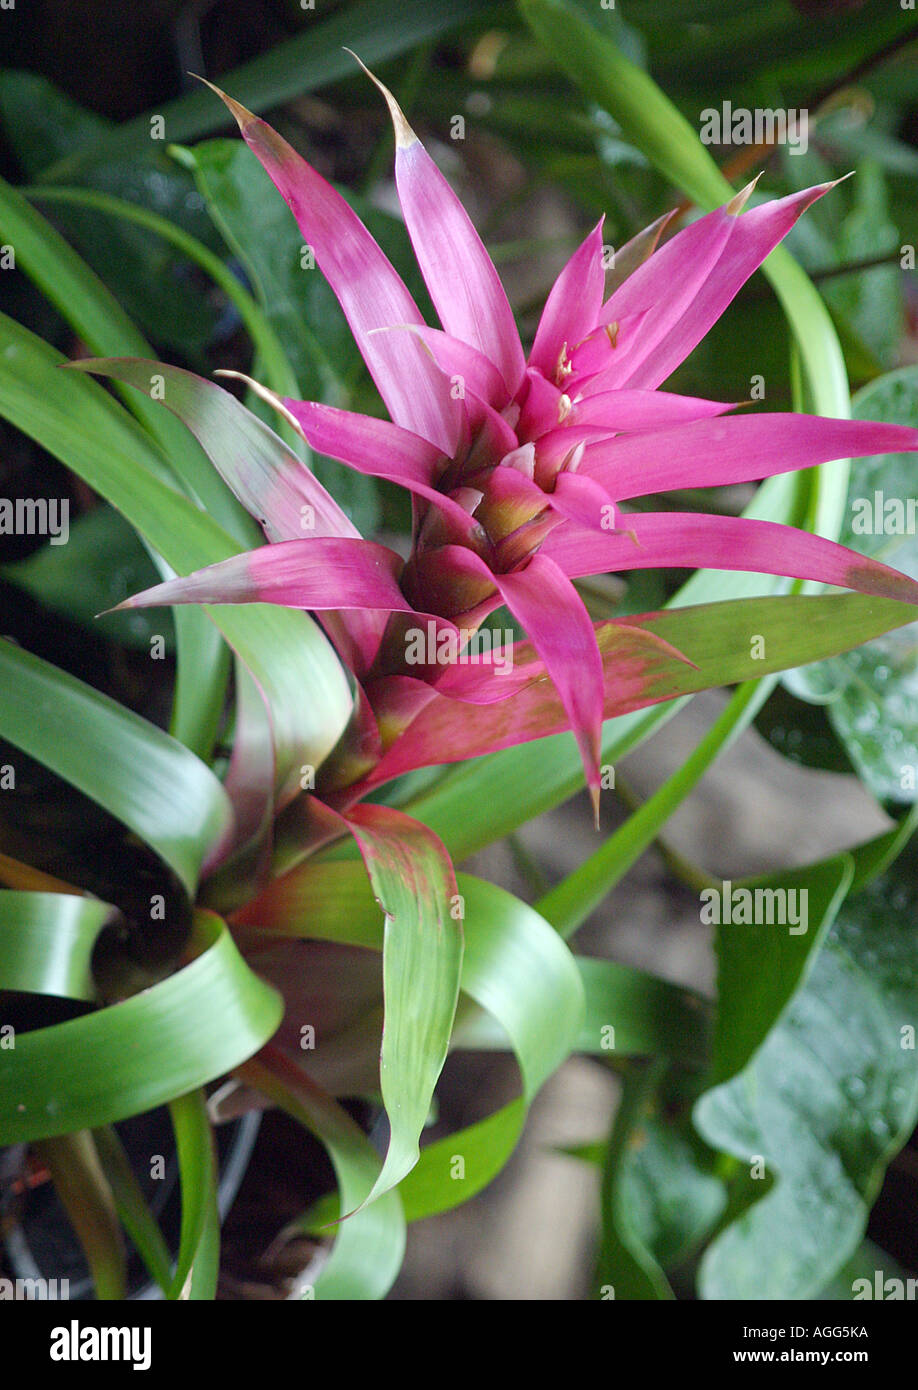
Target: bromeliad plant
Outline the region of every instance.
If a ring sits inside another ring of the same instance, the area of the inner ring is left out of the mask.
[[[427,326],[401,279],[349,205],[273,129],[221,92],[244,137],[287,202],[341,304],[392,421],[286,398],[275,402],[315,451],[410,490],[416,501],[409,559],[360,537],[326,490],[301,467],[284,487],[260,476],[245,451],[210,450],[213,463],[273,543],[139,594],[121,605],[265,602],[335,614],[328,630],[359,684],[362,712],[328,767],[330,790],[348,787],[348,801],[399,772],[506,746],[561,727],[538,713],[559,699],[578,744],[599,824],[600,724],[634,676],[645,679],[655,660],[680,656],[634,625],[628,660],[604,664],[593,624],[572,581],[589,575],[658,567],[737,569],[831,583],[886,598],[916,601],[918,587],[905,576],[812,534],[754,519],[662,512],[622,515],[620,503],[669,490],[745,482],[843,457],[918,450],[918,433],[908,428],[794,414],[729,416],[732,405],[658,391],[808,206],[831,190],[826,184],[742,214],[753,185],[655,250],[660,223],[639,235],[619,256],[617,286],[606,300],[601,222],[574,254],[552,286],[528,360],[496,269],[460,202],[405,120],[391,93],[383,88],[396,133],[396,180],[406,225],[442,329]],[[503,603],[531,637],[510,679],[438,658],[438,652],[464,652],[473,632]],[[497,704],[538,683],[536,693],[485,723],[450,725],[444,701]],[[75,364],[149,390],[152,375],[177,376],[159,364],[88,361]],[[190,398],[204,383],[180,383],[172,407],[204,443]],[[417,622],[433,622],[427,659],[419,661],[413,639]],[[632,687],[624,708],[647,703]]]
[[[71,1211],[106,1204],[106,1180],[151,1271],[172,1295],[209,1296],[216,1280],[214,1203],[187,1199],[176,1270],[124,1171],[109,1125],[129,1114],[172,1101],[186,1194],[214,1179],[201,1101],[185,1094],[231,1072],[245,1100],[280,1104],[323,1139],[339,1172],[341,1221],[331,1256],[309,1283],[316,1296],[380,1297],[399,1269],[405,1221],[443,1210],[482,1188],[511,1152],[533,1093],[572,1050],[599,1051],[600,1023],[623,994],[621,967],[575,960],[561,939],[584,914],[547,900],[542,914],[452,867],[449,829],[401,777],[563,733],[573,734],[599,827],[604,722],[713,686],[746,681],[831,655],[913,620],[918,582],[814,533],[764,519],[627,509],[630,502],[675,489],[754,481],[852,456],[918,451],[916,429],[801,414],[728,414],[737,406],[659,390],[807,208],[833,189],[830,183],[749,207],[752,185],[664,241],[665,218],[621,249],[607,279],[600,222],[552,286],[527,357],[499,275],[465,211],[384,87],[395,129],[397,186],[406,226],[441,327],[426,324],[402,280],[350,205],[267,124],[224,95],[246,141],[289,206],[342,308],[390,418],[375,418],[255,387],[315,451],[410,491],[413,507],[408,555],[363,536],[299,455],[227,390],[188,371],[149,359],[117,319],[85,340],[110,354],[69,365],[120,382],[147,435],[88,376],[54,371],[54,354],[14,324],[5,325],[15,378],[2,407],[135,523],[168,577],[118,607],[178,606],[182,695],[169,736],[6,642],[0,656],[9,678],[0,734],[100,802],[156,851],[198,911],[178,969],[141,989],[99,992],[89,973],[89,952],[120,912],[12,858],[0,862],[7,989],[105,1005],[68,1022],[24,1033],[0,1060],[0,1139],[39,1142],[53,1171],[80,1175]],[[741,571],[841,586],[854,594],[741,599],[593,622],[574,582],[587,576],[660,567]],[[420,1139],[450,1045],[490,1045],[514,1049],[523,1080],[521,1099],[467,1132],[421,1149]],[[221,784],[184,675],[219,672],[218,660],[194,662],[210,623],[186,604],[202,605],[237,656],[232,756]],[[382,1162],[334,1097],[380,1094],[390,1136]],[[11,196],[5,210],[53,271],[73,272],[66,248]],[[81,1231],[100,1290],[118,1293],[117,1238],[86,1222]],[[704,1053],[698,1004],[673,988],[666,1005],[684,1029],[690,1065]],[[214,469],[193,465],[162,404],[196,437]],[[21,943],[51,938],[67,965],[55,974]],[[507,647],[494,637],[501,607],[528,636]],[[99,1061],[132,1034],[141,1041],[106,1072]],[[217,474],[265,534],[264,545],[218,482]],[[466,1181],[449,1182],[449,1160],[460,1151]],[[41,726],[54,701],[54,749]],[[311,1220],[328,1237],[329,1210]]]

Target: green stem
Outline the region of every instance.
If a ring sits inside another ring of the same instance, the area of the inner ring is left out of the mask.
[[[122,1300],[126,1297],[124,1248],[112,1193],[102,1169],[90,1131],[84,1130],[35,1143],[37,1157],[50,1171],[58,1195],[85,1254],[99,1300]]]
[[[656,836],[656,845],[668,869],[677,879],[695,892],[700,892],[706,888],[718,886],[719,881],[674,848],[661,833]],[[636,813],[642,804],[640,799],[629,785],[617,774],[615,790],[618,796],[632,813]]]
[[[535,908],[565,939],[575,931],[658,835],[660,828],[698,782],[718,755],[747,727],[779,679],[775,674],[758,681],[751,681],[739,686],[726,707],[676,775],[672,777],[590,856],[581,866],[536,903]]]

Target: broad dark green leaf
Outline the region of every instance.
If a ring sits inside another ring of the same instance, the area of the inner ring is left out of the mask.
[[[807,867],[735,882],[725,881],[702,894],[702,921],[714,924],[718,970],[717,983],[718,1005],[714,1035],[711,1085],[725,1080],[742,1070],[762,1044],[805,979],[853,880],[854,862],[846,853]]]
[[[369,65],[376,65],[406,52],[496,8],[486,0],[467,0],[460,12],[450,0],[402,0],[395,25],[390,0],[357,0],[321,21],[309,16],[306,30],[226,75],[227,86],[239,100],[256,111],[279,104],[355,73],[354,61],[343,49],[347,44]],[[209,92],[196,90],[161,107],[167,141],[182,141],[221,129],[226,119]],[[149,114],[144,114],[110,131],[98,141],[45,172],[48,177],[58,179],[88,164],[121,152],[142,150],[150,138]]]
[[[786,684],[802,698],[825,704],[828,717],[858,774],[877,798],[909,803],[918,800],[918,648],[913,628],[883,634],[856,650],[787,675]],[[902,453],[853,461],[842,542],[918,578],[918,505],[915,500],[914,460]],[[918,367],[907,367],[882,377],[858,393],[854,404],[857,417],[918,425]]]
[[[115,613],[106,612],[128,597],[158,582],[160,576],[134,531],[113,508],[102,505],[70,521],[67,546],[45,545],[17,563],[0,567],[0,574],[47,607],[101,636],[106,636],[125,645],[149,652],[151,636],[163,636],[166,652],[174,652],[175,645],[171,619],[164,620],[165,615],[140,609]]]
[[[734,1155],[756,1179],[749,1188],[764,1188],[763,1175],[772,1174],[775,1180],[768,1192],[738,1215],[708,1248],[701,1265],[700,1292],[709,1299],[813,1298],[829,1282],[859,1244],[885,1167],[913,1129],[918,1111],[918,1070],[915,1065],[915,1040],[918,1027],[918,895],[915,888],[916,852],[913,844],[885,877],[876,879],[843,908],[805,983],[744,1072],[702,1097],[695,1107],[695,1124],[708,1144]]]
[[[630,1151],[642,1142],[642,1130],[662,1067],[662,1063],[650,1061],[631,1061],[624,1066],[621,1094],[604,1163],[601,1193],[602,1231],[597,1270],[598,1295],[601,1300],[668,1300],[674,1297],[662,1269],[645,1243],[626,1192],[625,1178],[630,1162]]]
[[[826,708],[795,698],[782,682],[775,688],[754,720],[756,729],[776,751],[797,765],[839,773],[851,773],[854,769],[827,716]]]

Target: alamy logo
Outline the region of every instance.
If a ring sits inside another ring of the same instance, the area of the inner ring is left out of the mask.
[[[80,1361],[91,1362],[120,1361],[131,1362],[134,1370],[147,1370],[151,1364],[151,1327],[103,1327],[89,1326],[81,1327],[78,1320],[73,1319],[68,1326],[59,1326],[51,1329],[50,1359],[57,1361]]]
[[[858,535],[903,535],[914,536],[918,531],[918,498],[887,497],[881,489],[874,490],[873,497],[859,497],[852,500],[852,533]]]
[[[723,881],[721,888],[706,888],[700,894],[702,923],[718,925],[774,925],[787,926],[791,935],[805,934],[808,928],[808,889],[733,888],[732,881]]]
[[[512,631],[499,631],[483,628],[474,631],[439,628],[435,621],[429,620],[425,628],[411,627],[405,633],[406,648],[405,657],[406,664],[427,666],[444,665],[472,665],[492,668],[497,675],[512,672],[514,660],[513,651],[514,635]]]
[[[905,1280],[893,1276],[887,1277],[881,1270],[875,1270],[873,1281],[866,1277],[855,1279],[852,1285],[853,1301],[873,1300],[882,1301],[914,1301],[918,1295],[918,1279],[911,1277]]]
[[[59,1279],[34,1278],[0,1278],[0,1301],[48,1301],[69,1300],[69,1280],[65,1278]]]
[[[0,498],[0,535],[41,535],[48,536],[52,545],[64,545],[69,538],[69,503],[68,499],[44,498]]]
[[[736,145],[786,145],[791,154],[804,154],[808,147],[808,113],[807,109],[734,108],[730,101],[724,101],[721,109],[707,108],[700,113],[700,138],[702,143],[725,146]]]

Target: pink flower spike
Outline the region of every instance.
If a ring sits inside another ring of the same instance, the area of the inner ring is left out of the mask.
[[[510,396],[514,395],[523,376],[525,361],[515,320],[499,276],[464,207],[407,122],[391,92],[361,63],[364,70],[385,97],[391,115],[396,137],[396,185],[405,220],[422,274],[445,331],[477,349],[498,368]]]
[[[588,335],[600,320],[605,282],[603,266],[602,218],[561,271],[550,292],[539,323],[529,361],[529,366],[538,368],[547,379],[564,389],[567,351]]]
[[[638,335],[612,359],[609,369],[609,384],[616,387],[637,384],[633,379],[640,365],[648,359],[656,361],[658,345],[667,337],[686,312],[718,263],[738,224],[738,219],[723,208],[719,208],[689,225],[658,250],[616,289],[601,311],[598,321],[603,324],[619,323],[639,313],[646,314]]]
[[[249,551],[206,567],[186,577],[166,581],[124,601],[116,609],[151,607],[181,603],[223,604],[269,602],[289,607],[315,610],[365,608],[413,613],[396,580],[403,563],[396,553],[374,542],[344,538],[316,538],[280,542]]]
[[[558,565],[543,553],[534,554],[524,569],[492,576],[508,609],[526,629],[553,682],[567,714],[581,754],[598,828],[601,726],[603,715],[603,671],[592,622],[578,593]],[[471,552],[450,547],[457,565],[487,573],[487,566]]]
[[[311,447],[365,474],[397,483],[438,506],[466,535],[476,524],[467,511],[437,489],[438,466],[445,460],[442,452],[426,440],[391,422],[317,403],[284,398],[283,404],[294,418]]]
[[[836,543],[786,525],[747,518],[686,513],[634,513],[620,518],[621,534],[604,534],[582,527],[564,527],[552,532],[543,545],[542,555],[552,558],[563,572],[572,578],[612,571],[652,568],[705,568],[777,575],[826,583],[885,598],[918,603],[918,584],[903,574]]]
[[[625,433],[661,429],[723,414],[737,408],[737,402],[720,402],[659,391],[625,389],[615,391],[603,391],[574,400],[568,426],[603,425],[608,431]]]
[[[627,376],[627,385],[636,388],[655,388],[673,373],[721,316],[745,283],[773,249],[787,234],[804,211],[834,187],[836,183],[826,183],[752,208],[733,218],[733,233],[712,271],[678,320],[671,321],[667,335],[658,339],[655,354],[642,358],[641,365]],[[667,246],[678,247],[689,228],[675,235]],[[648,264],[656,265],[662,250]]]
[[[450,387],[458,400],[464,399],[466,392],[470,392],[491,406],[501,406],[506,402],[507,390],[500,372],[484,354],[467,343],[433,327],[410,325],[394,325],[390,330],[374,330],[374,332],[411,332],[427,347],[436,365],[449,380]]]
[[[615,499],[622,500],[682,488],[718,486],[756,480],[838,459],[885,453],[918,451],[918,430],[903,426],[777,412],[702,420],[656,432],[587,443],[581,471],[601,481]]]
[[[552,508],[567,520],[581,526],[607,534],[613,532],[617,526],[617,509],[605,488],[596,479],[566,469],[558,474],[549,500]],[[562,533],[569,528],[563,527]]]
[[[208,83],[231,111],[247,144],[261,163],[290,208],[343,309],[368,368],[393,419],[450,454],[458,437],[459,415],[457,404],[443,388],[442,376],[419,342],[409,334],[372,334],[373,329],[408,323],[422,325],[424,320],[405,285],[376,242],[346,201],[270,126],[212,84]]]

